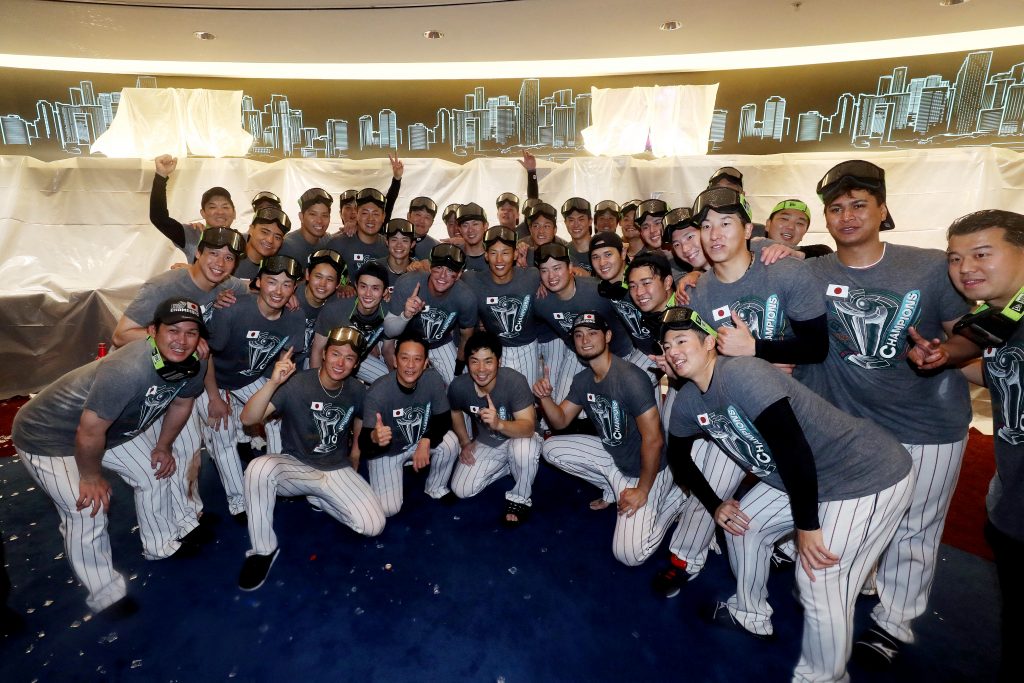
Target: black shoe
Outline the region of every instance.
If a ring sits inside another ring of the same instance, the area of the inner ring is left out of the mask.
[[[275,560],[279,553],[279,548],[269,555],[251,555],[246,558],[240,573],[238,584],[239,588],[244,591],[255,591],[263,585]]]
[[[853,645],[852,659],[862,668],[868,671],[878,672],[888,669],[899,652],[902,643],[877,626],[872,626]]]
[[[241,512],[233,514],[232,517],[235,522],[241,526],[247,527],[247,515],[245,511],[241,511]]]
[[[98,613],[97,616],[107,620],[115,621],[127,618],[135,614],[139,611],[139,605],[131,596],[125,596]]]
[[[460,500],[457,495],[450,491],[437,500],[444,505],[448,506],[452,506]]]
[[[678,567],[673,564],[669,564],[657,573],[652,581],[652,587],[656,594],[667,599],[675,597],[680,593],[682,588],[694,577],[687,573],[685,569]]]
[[[529,519],[531,512],[531,507],[525,504],[509,500],[506,500],[506,504],[503,512],[501,516],[501,523],[507,528],[516,528]],[[515,521],[507,519],[510,514],[515,517]]]
[[[761,634],[750,631],[744,627],[734,618],[730,611],[726,602],[719,601],[715,603],[714,607],[705,615],[707,619],[711,624],[725,629],[744,634],[762,641],[770,642],[775,640],[775,634]]]

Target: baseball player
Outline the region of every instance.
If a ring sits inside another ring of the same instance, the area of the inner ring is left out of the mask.
[[[344,262],[340,254],[328,249],[320,249],[309,254],[305,261],[305,283],[297,297],[301,309],[305,318],[305,334],[302,354],[308,361],[318,319],[329,301],[337,299],[342,301],[351,302],[334,296],[346,274]]]
[[[642,370],[612,354],[609,347],[611,332],[607,320],[598,312],[585,312],[577,316],[572,332],[576,351],[589,367],[574,378],[567,397],[557,405],[553,400],[550,380],[546,376],[534,385],[533,390],[550,425],[556,429],[564,428],[584,410],[600,435],[553,436],[544,442],[542,452],[545,459],[553,465],[598,487],[603,496],[589,505],[596,510],[617,502],[618,514],[613,540],[613,553],[617,560],[629,566],[639,565],[654,551],[677,516],[682,502],[682,491],[674,485],[666,466],[662,428],[657,405]]]
[[[409,273],[399,279],[395,286],[384,323],[385,334],[391,338],[398,338],[411,322],[428,346],[431,365],[448,384],[465,368],[464,346],[478,321],[476,301],[466,285],[459,281],[465,266],[465,257],[458,245],[440,244],[431,251],[429,273]]]
[[[911,453],[917,483],[909,512],[902,520],[893,541],[880,560],[876,579],[880,603],[871,613],[875,623],[855,646],[855,656],[867,666],[888,666],[902,643],[913,641],[911,622],[925,610],[934,575],[940,538],[965,447],[971,409],[966,380],[955,368],[981,351],[964,337],[951,334],[955,323],[969,308],[950,283],[944,252],[881,242],[878,232],[895,227],[886,200],[884,169],[863,161],[847,161],[829,169],[816,188],[824,203],[826,225],[837,245],[837,253],[806,261],[826,304],[830,337],[829,355],[822,364],[798,366],[798,378],[841,409],[859,417],[867,417],[892,432]],[[893,396],[914,398],[894,402]]]
[[[385,355],[384,330],[385,308],[382,300],[389,287],[389,276],[387,270],[375,261],[364,265],[355,276],[356,295],[354,300],[336,297],[326,304],[318,318],[311,352],[310,367],[318,367],[328,344],[328,340],[331,330],[341,327],[350,327],[360,331],[362,344],[358,347],[361,355],[357,373],[358,380],[370,385],[389,371],[388,361],[394,362]]]
[[[484,239],[488,272],[468,274],[465,284],[475,300],[477,315],[484,328],[498,336],[505,349],[500,357],[502,365],[521,373],[531,385],[537,380],[538,349],[537,344],[537,325],[533,311],[540,282],[537,268],[520,269],[515,266],[516,235],[513,229],[497,226],[487,230]]]
[[[282,210],[274,208],[262,208],[255,212],[246,237],[246,245],[245,258],[239,260],[236,266],[235,277],[247,280],[256,276],[262,260],[276,255],[282,246],[284,238],[291,229],[291,222],[287,215]]]
[[[956,330],[985,348],[982,361],[965,367],[964,372],[971,382],[988,387],[991,391],[996,472],[989,486],[986,504],[988,517],[984,533],[994,553],[1002,601],[1002,652],[1000,681],[1013,681],[1018,677],[1014,652],[1017,641],[1015,617],[1024,607],[1024,598],[1018,577],[1024,550],[1024,518],[1021,508],[1024,503],[1024,428],[1024,397],[1019,390],[1024,350],[1024,328],[1019,324],[1024,306],[1024,215],[1007,211],[984,210],[956,219],[947,232],[948,243],[947,254],[949,275],[955,287],[969,300],[984,303],[957,323]]]
[[[858,592],[875,561],[895,534],[898,523],[909,506],[914,477],[908,452],[881,427],[838,410],[792,378],[759,358],[719,356],[715,331],[690,308],[672,308],[664,313],[661,330],[666,360],[679,376],[687,379],[676,398],[670,422],[669,457],[678,480],[697,497],[726,532],[730,564],[737,581],[737,592],[709,615],[714,623],[765,638],[772,637],[771,608],[767,602],[767,580],[774,543],[795,530],[801,567],[796,576],[804,618],[802,646],[793,681],[844,681],[852,643],[852,616]],[[740,501],[719,497],[689,455],[697,438],[702,435],[712,440],[740,466],[760,480]]]
[[[777,203],[771,212],[768,220],[765,225],[766,236],[770,239],[794,248],[808,258],[812,258],[825,255],[834,251],[826,245],[798,245],[806,234],[811,221],[810,210],[803,201],[796,199],[787,199]]]
[[[589,257],[591,236],[593,231],[593,223],[591,205],[587,200],[579,197],[574,197],[565,201],[561,208],[562,217],[571,239],[570,254],[574,265],[589,274],[592,270]]]
[[[355,189],[348,189],[339,194],[339,214],[342,222],[342,226],[334,236],[350,237],[354,236],[357,230],[356,216],[358,212],[356,200],[359,190]]]
[[[449,238],[449,243],[453,240],[461,240],[461,236],[456,219],[457,212],[461,204],[453,203],[446,206],[442,213],[442,220],[444,221]],[[461,245],[461,241],[458,243]]]
[[[325,248],[328,241],[327,232],[330,222],[333,199],[332,194],[321,188],[310,188],[301,195],[298,201],[300,211],[299,215],[300,229],[286,233],[281,247],[278,253],[294,258],[299,264],[305,264],[312,252]]]
[[[196,403],[203,427],[205,444],[214,461],[228,500],[229,511],[239,524],[245,522],[243,470],[235,445],[242,430],[240,414],[245,402],[263,385],[273,369],[273,361],[283,349],[288,348],[297,356],[302,353],[305,340],[305,316],[300,310],[286,310],[286,304],[302,278],[302,268],[291,257],[275,256],[264,260],[253,283],[257,294],[239,298],[234,305],[217,311],[210,323],[211,371],[206,374],[205,391]],[[280,452],[279,427],[271,421],[266,426],[269,452]]]
[[[248,511],[248,529],[252,547],[247,553],[239,577],[239,588],[248,591],[256,590],[263,584],[280,549],[273,527],[273,514],[277,495],[313,497],[319,508],[358,533],[370,537],[379,535],[385,527],[385,516],[379,501],[367,482],[358,473],[358,446],[352,443],[352,434],[361,432],[365,388],[353,376],[361,354],[362,336],[358,330],[342,327],[330,331],[319,368],[297,372],[289,350],[283,351],[268,380],[247,402],[240,416],[244,425],[257,425],[276,413],[282,420],[282,453],[255,458],[245,470],[245,506]]]
[[[617,203],[612,200],[603,200],[594,207],[594,232],[614,232],[618,229],[621,216],[621,208]]]
[[[500,366],[503,349],[501,339],[491,332],[476,331],[466,343],[467,373],[455,378],[448,388],[448,397],[452,412],[452,428],[461,448],[451,481],[452,491],[460,498],[472,497],[495,481],[511,473],[516,485],[507,493],[503,521],[506,526],[514,527],[527,520],[532,506],[531,491],[539,466],[541,439],[535,434],[536,416],[532,391],[525,378],[513,369]],[[472,428],[472,435],[467,429],[465,419],[468,415]]]
[[[269,191],[260,191],[251,199],[251,204],[253,212],[257,211],[262,208],[272,208],[283,209],[280,198],[275,194]]]
[[[659,199],[651,199],[641,202],[637,208],[635,221],[643,246],[639,253],[650,252],[660,252],[663,248],[662,241],[664,229],[664,218],[669,210],[667,204]]]
[[[635,199],[622,204],[620,218],[620,228],[622,235],[622,239],[627,248],[627,254],[629,259],[633,258],[644,246],[636,221],[636,211],[643,200]]]
[[[741,194],[745,194],[743,174],[734,167],[728,166],[717,169],[709,179],[707,189],[713,189],[717,187],[725,187],[733,190]],[[766,237],[765,226],[757,223],[752,223],[753,227],[751,234],[753,238],[761,238]]]
[[[150,222],[179,249],[184,253],[187,263],[191,264],[195,259],[203,229],[213,227],[230,228],[236,217],[236,212],[230,193],[223,187],[212,187],[202,194],[200,208],[200,214],[205,224],[205,228],[191,223],[183,224],[170,217],[167,205],[167,187],[170,176],[177,167],[177,159],[169,155],[160,155],[154,160],[155,170],[150,197]]]
[[[486,248],[483,242],[484,235],[489,227],[486,215],[482,207],[474,203],[461,204],[456,214],[456,220],[463,242],[462,248],[465,256],[465,269],[471,271],[486,272],[488,268],[484,255]]]
[[[460,451],[458,440],[452,430],[452,418],[444,382],[436,371],[427,367],[427,347],[422,338],[415,334],[404,334],[396,340],[396,370],[376,381],[368,390],[364,403],[362,427],[358,441],[360,452],[368,461],[370,485],[378,497],[386,515],[390,518],[400,510],[403,502],[402,469],[410,460],[415,471],[430,467],[424,491],[431,497],[449,503],[456,499],[447,485]]]
[[[356,273],[363,264],[373,260],[387,257],[388,253],[386,244],[379,233],[384,222],[386,199],[380,191],[373,188],[365,188],[357,193],[356,199],[357,207],[356,221],[357,229],[356,234],[351,237],[339,234],[331,238],[326,246],[342,255],[349,273]]]
[[[198,303],[185,299],[169,299],[155,308],[148,338],[135,340],[107,355],[62,376],[29,401],[15,416],[12,432],[15,448],[36,484],[51,498],[57,508],[67,558],[77,578],[88,591],[87,604],[95,612],[109,611],[114,616],[128,615],[138,608],[128,594],[125,578],[114,569],[107,526],[111,489],[100,468],[110,469],[132,486],[144,556],[152,560],[170,557],[182,549],[182,538],[191,530],[178,527],[172,505],[173,478],[183,476],[171,452],[171,444],[191,414],[194,397],[201,393],[206,365],[195,354],[200,338],[207,335]],[[163,416],[159,434],[150,428]]]
[[[553,242],[569,246],[564,240],[556,236],[557,213],[554,207],[549,204],[538,201],[531,206],[525,213],[528,230],[527,237],[519,240],[516,251],[517,265],[522,268],[526,268],[534,264],[536,248]],[[573,264],[576,273],[582,276],[588,275],[589,271]]]
[[[387,256],[373,261],[389,270],[392,279],[396,280],[407,271],[410,265],[416,260],[412,255],[414,245],[418,247],[416,240],[415,226],[409,221],[401,218],[389,221],[382,230],[385,240],[388,252]]]
[[[411,200],[407,216],[408,221],[415,227],[415,246],[411,255],[416,259],[427,259],[431,249],[439,243],[436,239],[429,235],[429,230],[435,220],[438,209],[436,204],[430,197],[420,196]]]

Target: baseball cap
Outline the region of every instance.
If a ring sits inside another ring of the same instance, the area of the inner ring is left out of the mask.
[[[621,217],[621,208],[614,200],[603,200],[596,205],[594,209],[594,217],[607,213],[617,218],[617,219]]]
[[[621,251],[624,245],[620,236],[615,233],[606,231],[596,233],[591,239],[590,244],[590,253],[599,248],[610,248],[616,251]]]
[[[437,212],[437,205],[431,198],[424,196],[420,196],[410,200],[409,211],[410,213],[418,210],[424,210],[428,212],[432,218],[436,216]]]
[[[228,190],[220,186],[216,186],[210,188],[204,192],[201,198],[201,207],[205,206],[213,197],[223,197],[234,207],[233,201]]]
[[[337,273],[339,282],[344,282],[347,275],[347,265],[339,252],[331,249],[320,249],[310,254],[307,260],[307,267],[310,271],[318,264],[326,263],[334,267]]]
[[[411,222],[405,219],[400,218],[396,218],[389,221],[384,227],[382,231],[386,238],[399,234],[403,234],[415,240],[415,229]]]
[[[526,214],[526,218],[528,225],[533,223],[537,218],[542,216],[547,218],[554,223],[557,222],[557,218],[558,214],[553,206],[544,202],[540,202],[527,209]]]
[[[579,197],[572,197],[564,202],[561,208],[561,214],[564,217],[573,212],[579,212],[588,216],[588,217],[592,215],[591,204],[586,200]]]
[[[692,209],[692,220],[697,224],[702,223],[710,210],[725,214],[738,214],[743,220],[745,224],[752,221],[750,208],[744,196],[733,188],[725,187],[715,187],[703,191],[696,197]]]
[[[368,203],[372,203],[385,210],[386,202],[384,194],[375,188],[365,188],[356,193],[356,201],[357,207]]]
[[[280,209],[273,207],[265,207],[255,211],[252,222],[253,225],[262,224],[277,224],[283,233],[288,233],[291,228],[291,222],[289,217]]]
[[[570,255],[566,246],[557,242],[552,242],[543,245],[537,248],[534,253],[534,266],[539,268],[546,260],[553,259],[567,263],[571,262]]]
[[[636,216],[635,221],[638,225],[644,222],[647,217],[664,217],[669,211],[668,205],[662,200],[658,199],[649,199],[640,203],[636,211]]]
[[[713,185],[724,178],[727,178],[734,183],[742,187],[743,185],[743,174],[735,168],[730,166],[726,166],[718,169],[713,173],[708,182],[709,186]]]
[[[331,329],[327,337],[327,346],[336,345],[349,345],[361,356],[364,345],[364,339],[362,334],[358,329],[348,326],[342,326]]]
[[[245,238],[236,230],[232,228],[222,227],[212,227],[204,230],[200,239],[199,246],[204,248],[208,247],[216,249],[227,246],[237,257],[245,252]]]
[[[483,242],[486,248],[490,248],[490,246],[496,242],[501,242],[515,248],[518,240],[516,232],[509,228],[502,226],[496,226],[488,229],[485,233],[483,238]]]
[[[456,215],[458,210],[461,205],[457,203],[452,203],[445,207],[442,213],[442,220],[446,222],[451,216]]]
[[[170,298],[159,304],[154,314],[153,322],[167,325],[188,321],[196,323],[200,334],[203,338],[208,338],[208,333],[202,315],[202,310],[198,303],[189,299],[179,298]]]
[[[367,275],[380,280],[386,289],[390,284],[390,280],[388,270],[382,265],[373,261],[368,261],[359,268],[354,279],[357,284],[361,276]]]
[[[520,198],[515,194],[511,192],[503,192],[496,198],[496,208],[500,208],[503,204],[512,204],[518,208],[520,205]]]
[[[769,220],[777,213],[783,210],[789,209],[798,211],[804,214],[810,222],[811,218],[808,206],[803,201],[796,199],[787,199],[776,204],[771,211],[769,216]]]
[[[301,211],[305,211],[311,206],[318,203],[325,204],[330,209],[333,204],[333,198],[330,193],[322,188],[310,188],[301,195],[298,202]]]
[[[443,243],[435,246],[431,249],[430,256],[430,263],[431,267],[442,266],[447,267],[456,272],[460,272],[465,267],[465,255],[461,248],[456,245]]]
[[[707,323],[701,317],[697,312],[687,307],[669,307],[661,314],[660,323],[661,339],[664,339],[665,332],[672,330],[689,330],[698,328],[710,336],[717,337],[717,332]]]
[[[834,197],[844,190],[855,189],[869,189],[880,193],[884,203],[886,196],[885,171],[876,165],[862,160],[850,160],[838,164],[830,169],[819,181],[816,188],[817,195],[824,201],[826,197]],[[891,213],[887,211],[888,215],[881,225],[880,230],[891,230],[895,228]]]
[[[282,206],[280,198],[275,194],[269,191],[260,191],[252,198],[251,205],[254,212],[260,208],[268,206],[279,208]]]
[[[475,203],[461,204],[456,213],[456,219],[458,224],[471,220],[479,220],[487,223],[487,218],[483,208]]]
[[[603,315],[597,311],[592,310],[581,312],[575,319],[572,326],[572,331],[580,327],[585,327],[602,331],[608,331],[611,329],[609,324]]]

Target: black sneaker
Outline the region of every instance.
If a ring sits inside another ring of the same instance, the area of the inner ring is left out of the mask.
[[[454,505],[459,502],[458,496],[451,491],[449,491],[440,498],[438,499],[442,504],[446,506],[450,506]]]
[[[240,573],[238,584],[239,588],[244,591],[255,591],[263,585],[275,560],[279,553],[279,548],[269,555],[251,555],[246,558]]]
[[[681,591],[682,587],[686,585],[693,577],[684,569],[671,564],[665,567],[657,573],[652,581],[652,587],[655,593],[666,599],[676,597]]]
[[[726,602],[719,601],[715,603],[714,607],[706,614],[708,621],[713,625],[736,632],[742,633],[762,641],[770,642],[776,639],[775,634],[761,634],[753,632],[747,629],[734,618],[730,611]]]
[[[902,643],[877,626],[872,626],[854,643],[852,657],[859,666],[866,670],[876,672],[888,669],[899,652]]]

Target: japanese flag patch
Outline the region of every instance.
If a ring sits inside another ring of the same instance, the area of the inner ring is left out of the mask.
[[[555,312],[552,317],[556,320],[564,320],[565,318],[565,314],[560,312]]]
[[[249,330],[251,331],[247,331],[246,338],[249,339],[255,339],[259,338],[260,332],[257,330]]]
[[[829,284],[826,291],[826,295],[833,298],[838,298],[845,299],[849,297],[849,287],[844,285]]]
[[[392,412],[392,416],[398,418],[396,417],[400,417],[404,415],[404,409],[400,408],[398,409],[394,409]]]
[[[718,308],[714,310],[712,314],[714,321],[718,321],[731,318],[731,308],[727,305]]]
[[[474,405],[469,407],[470,412],[474,414],[475,414],[479,413],[480,407]]]
[[[498,302],[498,297],[487,297],[486,300],[486,304],[490,305],[493,304],[497,304]]]
[[[364,254],[358,253],[357,254],[353,254],[353,260],[357,262],[359,262],[363,261],[365,257]]]
[[[596,398],[594,394],[590,393],[588,393],[586,399],[587,397],[587,401],[592,403],[592,402],[596,401]]]
[[[698,424],[702,426],[706,426],[710,424],[710,419],[707,413],[697,415]]]
[[[983,354],[984,358],[991,358],[995,356],[997,349],[994,347],[989,347],[985,349]]]
[[[322,410],[324,405],[322,402],[312,402],[310,408],[311,406],[311,410],[318,411]]]

